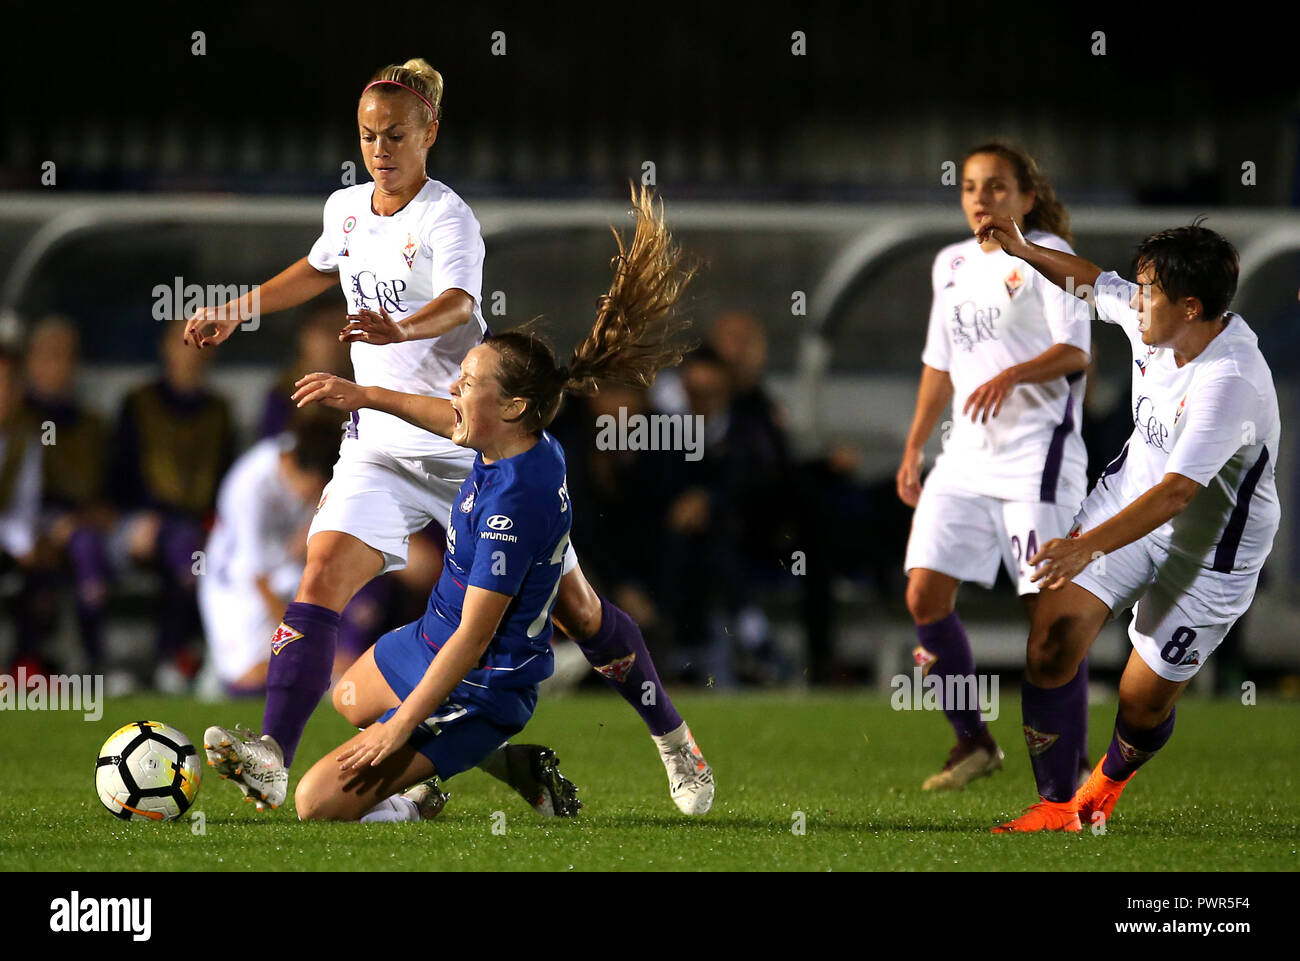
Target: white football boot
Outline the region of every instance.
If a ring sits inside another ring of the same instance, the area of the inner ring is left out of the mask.
[[[668,776],[671,799],[684,814],[695,815],[707,813],[711,808],[715,791],[713,772],[703,756],[685,722],[677,730],[661,736],[651,736],[658,748]]]
[[[209,727],[205,732],[204,743],[208,765],[215,768],[222,778],[234,780],[244,794],[246,801],[255,802],[259,811],[268,805],[274,809],[284,803],[287,794],[288,774],[283,762],[283,753],[277,742],[269,735],[259,736],[238,724],[234,730],[218,726]]]
[[[403,796],[412,801],[419,812],[421,819],[428,820],[435,818],[444,808],[450,796],[447,792],[442,792],[436,776],[418,784],[404,792]]]

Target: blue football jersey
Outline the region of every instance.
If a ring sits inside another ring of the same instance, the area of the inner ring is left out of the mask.
[[[572,522],[564,453],[560,443],[544,431],[539,441],[527,452],[486,465],[480,453],[453,503],[449,520],[443,571],[433,591],[420,628],[425,642],[439,650],[460,623],[466,590],[469,585],[514,596],[481,663],[466,676],[465,683],[493,688],[535,685],[553,673],[550,614],[558,589]]]

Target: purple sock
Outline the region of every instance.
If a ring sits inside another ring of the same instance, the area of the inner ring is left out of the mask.
[[[1041,688],[1025,680],[1022,690],[1022,713],[1025,736],[1040,796],[1049,801],[1061,802],[1070,800],[1076,792],[1079,759],[1085,725],[1085,716],[1081,716],[1079,709],[1080,687],[1086,688],[1081,675],[1077,674],[1067,684],[1056,688]]]
[[[282,748],[286,768],[290,765],[308,719],[329,687],[340,621],[339,613],[321,606],[295,601],[288,606],[283,620],[272,639],[262,733],[271,735]]]
[[[1079,712],[1082,722],[1082,735],[1079,745],[1079,753],[1078,770],[1091,774],[1092,765],[1089,760],[1088,713],[1088,696],[1089,664],[1086,655],[1078,667],[1075,709]]]
[[[969,640],[956,611],[941,620],[930,624],[916,626],[919,645],[913,652],[916,663],[922,667],[925,678],[936,677],[942,683],[941,698],[944,712],[959,739],[969,737],[985,732],[986,726],[981,718],[975,693],[975,666]],[[959,689],[969,692],[972,702],[960,709],[949,702],[948,693],[957,694]],[[949,685],[945,680],[950,677],[970,678],[965,685]]]
[[[1169,717],[1154,729],[1138,730],[1131,727],[1123,720],[1122,712],[1117,713],[1114,733],[1103,764],[1103,772],[1105,776],[1114,780],[1125,780],[1154,755],[1171,737],[1175,723],[1175,710],[1171,709]]]
[[[593,638],[575,641],[593,668],[605,678],[608,684],[636,710],[648,727],[652,735],[663,735],[682,725],[682,720],[660,680],[639,628],[632,618],[602,596],[600,600],[602,615],[600,628]]]

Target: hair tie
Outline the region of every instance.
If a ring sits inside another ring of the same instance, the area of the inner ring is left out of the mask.
[[[377,80],[368,84],[362,91],[362,95],[371,88],[379,84],[391,84],[396,85],[413,93],[423,102],[428,106],[435,121],[438,119],[436,110],[431,102],[422,94],[417,90],[405,84],[395,80]]]

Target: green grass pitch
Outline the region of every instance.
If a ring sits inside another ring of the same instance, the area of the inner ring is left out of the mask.
[[[1138,776],[1121,801],[1106,835],[991,836],[987,828],[1035,800],[1031,773],[1019,731],[1019,704],[1007,696],[991,729],[1009,755],[1005,770],[958,793],[923,794],[919,782],[941,764],[949,744],[949,729],[937,713],[894,712],[882,694],[684,694],[677,700],[718,778],[713,812],[692,820],[678,814],[668,797],[664,771],[638,717],[613,694],[544,698],[521,740],[555,746],[564,772],[580,786],[585,808],[576,820],[541,820],[506,788],[476,770],[448,781],[452,799],[443,815],[431,823],[386,825],[298,823],[290,807],[260,816],[207,768],[194,809],[203,813],[203,833],[189,817],[173,823],[120,822],[103,810],[92,787],[94,754],[107,734],[131,719],[157,719],[178,727],[198,742],[207,724],[259,723],[261,701],[205,705],[186,699],[139,697],[106,701],[102,720],[89,723],[73,712],[5,712],[0,729],[0,869],[28,871],[501,870],[1070,870],[1295,870],[1300,867],[1300,703],[1264,700],[1257,705],[1189,698],[1181,706],[1173,741]],[[351,734],[348,725],[324,703],[310,722],[299,756],[301,769]],[[1093,705],[1091,732],[1093,757],[1108,743],[1115,703]]]

